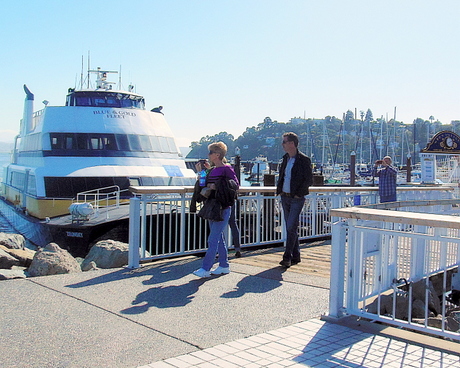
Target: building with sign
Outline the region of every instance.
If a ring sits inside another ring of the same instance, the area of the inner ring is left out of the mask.
[[[460,136],[453,132],[449,131],[441,131],[434,135],[433,137],[424,149],[422,149],[420,154],[422,170],[422,183],[427,184],[458,183],[460,182]]]

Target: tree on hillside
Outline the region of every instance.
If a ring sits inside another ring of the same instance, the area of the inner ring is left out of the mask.
[[[228,159],[235,155],[235,146],[240,147],[242,160],[252,160],[259,155],[264,155],[271,161],[278,161],[284,153],[280,143],[282,134],[291,131],[299,135],[300,139],[300,150],[309,155],[314,163],[322,163],[323,160],[336,163],[349,162],[350,151],[355,151],[363,162],[373,162],[381,153],[395,155],[395,159],[399,157],[405,157],[409,148],[414,155],[414,162],[419,162],[419,150],[427,145],[427,132],[435,133],[444,130],[450,130],[460,133],[460,121],[454,121],[445,125],[431,117],[427,120],[416,118],[412,124],[404,124],[392,119],[388,122],[382,117],[374,120],[372,111],[368,108],[363,121],[362,113],[356,121],[351,110],[344,114],[344,119],[340,119],[334,116],[327,116],[323,119],[297,119],[296,123],[288,123],[278,122],[266,116],[259,125],[248,127],[236,140],[232,135],[225,132],[201,138],[199,142],[191,142],[191,151],[187,158],[206,158],[208,154],[208,144],[218,141],[222,141],[228,145]],[[342,121],[348,117],[349,121]]]
[[[187,158],[207,158],[208,154],[208,146],[209,144],[221,141],[227,145],[228,149],[228,156],[232,156],[234,152],[235,147],[234,136],[226,132],[221,132],[213,136],[206,136],[201,138],[199,142],[192,142],[191,146],[192,150],[190,152],[187,156]]]
[[[365,120],[363,120],[367,123],[370,123],[368,122],[373,121],[373,114],[371,110],[369,109],[368,109],[365,116]]]
[[[352,122],[354,119],[354,113],[350,110],[348,110],[345,115],[345,122]]]

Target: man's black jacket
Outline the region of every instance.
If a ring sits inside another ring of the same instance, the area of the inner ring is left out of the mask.
[[[310,158],[298,150],[295,157],[295,161],[291,171],[290,194],[293,196],[297,196],[302,197],[309,194],[309,188],[313,182],[313,178],[312,167]],[[277,187],[277,194],[280,194],[282,192],[285,175],[285,171],[289,158],[289,154],[286,153],[283,158],[279,173],[279,177]]]

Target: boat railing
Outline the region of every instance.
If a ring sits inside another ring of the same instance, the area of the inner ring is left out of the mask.
[[[207,238],[209,231],[206,221],[189,211],[193,187],[174,187],[134,186],[129,188],[134,195],[130,200],[129,243],[129,267],[139,267],[140,262],[169,257],[204,252],[207,248]],[[286,238],[286,233],[280,199],[276,194],[276,187],[240,187],[237,205],[237,221],[241,234],[241,247],[265,246],[283,244]],[[331,216],[330,210],[367,204],[374,204],[378,202],[378,187],[339,187],[319,186],[310,188],[310,194],[306,196],[305,204],[299,218],[299,239],[302,241],[330,236],[332,231],[332,225],[337,219]],[[452,198],[452,187],[398,187],[398,197],[402,200]],[[231,232],[227,229],[226,237],[228,244],[232,245]]]
[[[38,110],[33,113],[33,118],[35,118],[39,117],[43,115],[45,109],[44,108],[39,110]]]
[[[339,318],[351,315],[396,326],[460,341],[460,312],[449,292],[460,289],[460,280],[455,281],[460,261],[460,200],[435,198],[434,200],[419,200],[396,202],[350,208],[332,209],[331,214],[336,220],[332,226],[332,246],[330,293],[329,316]]]
[[[129,189],[120,190],[120,186],[115,185],[87,191],[78,193],[74,199],[73,203],[83,203],[90,204],[94,210],[96,216],[100,215],[101,210],[113,207],[119,208],[123,192],[129,193]],[[108,217],[108,213],[106,210],[107,215]]]

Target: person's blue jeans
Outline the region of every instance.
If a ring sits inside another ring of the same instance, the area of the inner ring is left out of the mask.
[[[293,198],[286,196],[282,196],[281,200],[284,216],[287,234],[286,244],[285,251],[283,255],[283,260],[288,262],[295,261],[300,261],[300,248],[298,232],[299,221],[299,217],[305,202],[305,197],[297,198]]]
[[[380,195],[380,201],[381,203],[390,202],[395,202],[397,199],[396,193],[386,196]]]
[[[240,251],[241,247],[241,236],[239,228],[236,221],[236,210],[237,204],[235,203],[231,208],[231,212],[229,220],[229,227],[230,225],[232,239],[235,251]]]
[[[229,220],[231,210],[230,206],[222,211],[223,221],[209,221],[210,231],[208,238],[208,249],[205,256],[203,260],[202,268],[207,271],[209,271],[214,263],[217,251],[219,255],[219,266],[226,268],[229,268],[227,248],[224,238],[224,231],[227,227]]]

